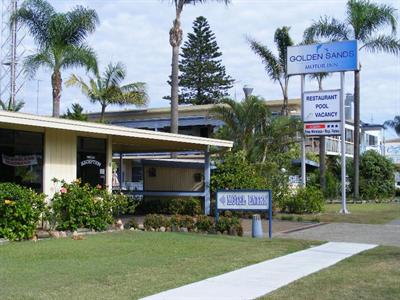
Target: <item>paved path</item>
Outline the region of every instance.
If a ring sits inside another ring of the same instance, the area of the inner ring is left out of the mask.
[[[376,245],[367,244],[341,243],[330,242],[320,246],[304,250],[249,266],[238,270],[187,285],[144,298],[141,300],[165,300],[169,299],[178,300],[188,299],[207,300],[218,300],[227,299],[231,300],[240,299],[255,299],[305,276],[331,266],[344,259],[360,252],[376,247]]]
[[[291,233],[277,235],[281,237],[311,240],[320,240],[336,242],[344,242],[367,243],[394,246],[400,246],[400,225],[391,225],[387,224],[383,225],[361,224],[342,223],[331,223]]]

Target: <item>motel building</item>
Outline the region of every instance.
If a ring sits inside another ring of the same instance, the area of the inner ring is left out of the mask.
[[[39,192],[44,192],[49,199],[56,191],[56,186],[52,179],[56,178],[70,182],[79,178],[84,182],[94,186],[100,184],[107,187],[110,192],[113,188],[113,181],[123,181],[120,174],[113,170],[113,157],[122,157],[126,155],[139,155],[176,152],[181,153],[190,152],[202,153],[202,162],[182,162],[184,167],[184,175],[167,160],[160,166],[154,167],[155,163],[151,161],[147,162],[141,172],[145,180],[149,182],[148,188],[141,189],[140,195],[149,196],[192,196],[204,198],[204,212],[209,215],[210,205],[210,149],[217,150],[228,150],[233,146],[233,142],[208,138],[109,125],[33,115],[0,110],[0,182],[12,182],[29,187]],[[114,188],[120,190],[122,186],[114,184]],[[156,178],[159,185],[152,183]]]

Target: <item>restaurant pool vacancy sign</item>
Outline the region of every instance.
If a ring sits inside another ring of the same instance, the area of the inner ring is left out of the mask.
[[[218,223],[219,210],[240,210],[263,211],[268,211],[269,229],[269,237],[272,238],[272,208],[272,194],[271,190],[218,190],[215,197],[216,201],[215,220]]]
[[[352,40],[348,41],[343,41],[337,42],[306,45],[287,47],[287,75],[295,75],[315,73],[329,72],[353,71],[358,69],[358,45],[356,40]]]
[[[341,123],[339,122],[325,122],[321,123],[305,123],[304,126],[304,134],[308,136],[318,136],[322,135],[329,136],[340,136],[341,134]]]
[[[303,92],[303,104],[304,116],[303,120],[305,123],[310,122],[326,122],[339,121],[341,120],[340,109],[340,102],[341,98],[340,94],[341,90],[333,90],[329,91]]]

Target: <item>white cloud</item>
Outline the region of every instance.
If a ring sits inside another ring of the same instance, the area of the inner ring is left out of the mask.
[[[240,99],[243,95],[241,88],[245,83],[254,86],[254,93],[268,99],[278,99],[282,96],[279,86],[268,79],[259,58],[253,54],[246,43],[245,36],[250,35],[274,50],[273,36],[276,28],[282,26],[290,26],[293,39],[297,42],[301,41],[303,31],[312,21],[324,15],[334,16],[339,19],[344,19],[346,1],[312,0],[307,1],[247,0],[234,0],[230,6],[211,2],[201,5],[185,7],[182,17],[182,24],[185,36],[191,29],[193,20],[200,15],[207,17],[223,54],[223,61],[229,74],[238,81],[230,94]],[[166,82],[170,73],[171,51],[168,40],[168,34],[174,15],[174,8],[167,1],[153,0],[89,0],[85,1],[71,0],[51,1],[57,10],[67,10],[79,4],[95,8],[99,15],[101,22],[97,30],[88,40],[98,54],[102,68],[110,61],[122,60],[128,66],[128,81],[143,81],[148,84],[152,107],[165,106],[169,103],[161,98],[169,93],[169,87]],[[362,118],[370,121],[372,115],[375,122],[381,122],[400,113],[400,59],[391,55],[362,53],[361,58],[363,68],[361,74]],[[40,101],[39,112],[43,114],[51,114],[51,100],[50,73],[42,71],[36,76],[42,80],[40,87]],[[78,89],[64,88],[62,98],[62,111],[73,102],[79,100],[89,111],[99,110],[98,106],[89,103],[80,93]],[[26,83],[23,96],[26,102],[25,111],[36,112],[36,81]],[[300,97],[300,85],[298,77],[291,80],[289,93],[291,97]],[[339,84],[338,76],[334,75],[325,82],[327,88],[337,88]],[[349,72],[346,77],[346,92],[352,92],[353,78]],[[399,9],[398,1],[378,1],[384,3],[389,3]],[[307,81],[307,88],[315,88],[315,83]],[[65,71],[64,78],[68,77],[71,71]],[[28,47],[32,47],[31,40],[27,39]],[[78,74],[84,75],[83,71],[79,69]]]

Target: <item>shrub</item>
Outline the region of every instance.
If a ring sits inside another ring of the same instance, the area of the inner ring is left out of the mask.
[[[45,209],[45,194],[38,194],[31,189],[27,188],[11,183],[0,183],[0,236],[12,240],[19,240],[32,238],[41,216]]]
[[[212,218],[204,215],[199,215],[196,217],[196,221],[195,226],[199,231],[208,232],[212,227],[214,223]]]
[[[213,193],[218,189],[262,189],[266,187],[266,180],[260,173],[252,163],[247,160],[243,151],[236,152],[228,152],[221,160],[216,162],[216,168],[211,177],[211,189]]]
[[[169,227],[170,223],[168,219],[165,216],[157,214],[149,214],[145,216],[145,218],[143,224],[146,230],[150,230],[151,228],[156,229],[158,229],[162,227]]]
[[[234,232],[240,236],[244,235],[243,234],[243,229],[240,222],[240,219],[236,217],[231,217],[233,218],[228,217],[220,216],[217,223],[216,224],[216,230],[221,233],[227,232],[231,234]]]
[[[395,166],[391,160],[373,150],[370,150],[363,153],[360,157],[360,195],[363,199],[370,200],[382,200],[386,198],[392,198],[395,194],[395,175],[394,177]],[[349,175],[352,184],[354,182],[352,171]]]
[[[177,228],[186,228],[190,231],[194,229],[195,227],[195,221],[193,217],[185,215],[175,215],[171,217],[170,222],[171,226],[175,226]]]
[[[304,213],[314,213],[321,212],[323,208],[324,200],[323,194],[318,188],[314,187],[307,187],[305,188],[299,188],[294,194],[287,197],[286,201],[283,202],[281,209],[286,212],[291,213],[295,213],[299,214]]]
[[[198,199],[190,197],[191,198],[181,198],[173,199],[169,201],[169,209],[168,213],[171,214],[177,214],[194,216],[200,214],[201,212],[201,206],[200,199]]]
[[[109,224],[114,223],[113,215],[116,215],[123,211],[126,211],[128,202],[126,196],[119,194],[110,194],[100,186],[92,187],[89,184],[81,185],[79,179],[69,184],[61,180],[61,187],[60,191],[54,194],[49,215],[49,221],[60,230],[69,230],[73,231],[79,228],[87,228],[97,230],[105,230]],[[54,182],[59,182],[55,178]]]

